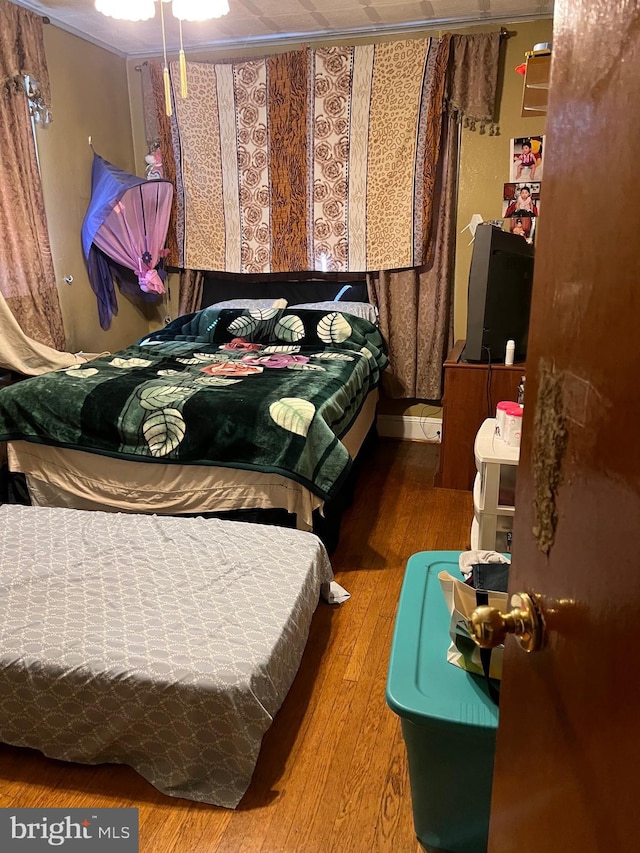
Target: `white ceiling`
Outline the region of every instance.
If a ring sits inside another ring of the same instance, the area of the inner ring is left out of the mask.
[[[420,29],[451,27],[455,25],[512,22],[552,16],[554,0],[413,0],[272,0],[229,0],[230,12],[225,17],[201,23],[183,23],[184,45],[190,49],[247,47],[263,43],[273,44],[327,39],[338,35],[350,37],[376,35],[382,32],[401,35]],[[150,56],[159,53],[161,35],[159,13],[151,21],[135,22],[116,21],[96,11],[92,0],[19,0],[20,4],[50,19],[52,23],[124,57]],[[178,23],[166,6],[167,47],[174,53],[178,47]]]

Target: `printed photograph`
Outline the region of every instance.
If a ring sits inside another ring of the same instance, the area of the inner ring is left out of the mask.
[[[510,182],[525,182],[540,181],[543,176],[543,164],[544,136],[530,136],[532,137],[512,138],[510,146]]]
[[[522,237],[532,246],[534,241],[536,221],[535,217],[516,216],[504,219],[504,229]]]
[[[515,216],[535,217],[539,215],[540,199],[540,182],[531,182],[529,183],[508,183],[504,184],[503,198],[503,207],[502,212],[503,218],[509,218]]]

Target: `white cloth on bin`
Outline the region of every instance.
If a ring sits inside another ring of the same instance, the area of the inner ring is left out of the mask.
[[[510,564],[511,560],[499,552],[488,550],[472,550],[460,553],[459,562],[460,571],[466,581],[472,574],[472,566],[476,564],[487,563],[494,563],[498,564],[502,563]]]

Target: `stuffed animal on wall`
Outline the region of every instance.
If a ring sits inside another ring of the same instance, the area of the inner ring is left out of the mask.
[[[163,177],[162,156],[159,148],[155,148],[154,150],[145,156],[146,168],[146,176],[148,180],[157,179],[162,179]]]

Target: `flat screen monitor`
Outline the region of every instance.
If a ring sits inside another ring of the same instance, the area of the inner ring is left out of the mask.
[[[476,228],[468,286],[468,306],[466,344],[462,356],[462,361],[483,363],[504,362],[507,340],[515,341],[515,361],[520,362],[526,358],[534,263],[534,249],[523,237],[487,224],[481,224]]]

